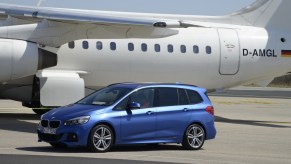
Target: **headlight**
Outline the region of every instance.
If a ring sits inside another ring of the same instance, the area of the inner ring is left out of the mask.
[[[80,125],[84,124],[88,122],[90,118],[90,116],[81,116],[83,117],[79,117],[75,118],[65,121],[64,125],[70,126],[71,125]]]

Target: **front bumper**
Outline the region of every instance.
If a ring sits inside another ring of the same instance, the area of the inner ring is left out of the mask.
[[[41,141],[51,143],[59,143],[64,144],[69,147],[87,146],[87,142],[90,130],[83,125],[65,126],[63,125],[56,129],[55,128],[55,133],[47,133],[47,132],[44,127],[40,126],[39,126],[37,130],[38,135],[38,139],[41,143]]]

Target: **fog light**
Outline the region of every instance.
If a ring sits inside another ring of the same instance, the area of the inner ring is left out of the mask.
[[[78,138],[77,134],[73,133],[68,133],[67,140],[71,142],[78,142]]]

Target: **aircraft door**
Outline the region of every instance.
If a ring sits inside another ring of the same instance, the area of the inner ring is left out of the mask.
[[[240,47],[238,35],[236,31],[232,29],[218,29],[219,36],[220,40],[221,51],[220,52],[220,62],[219,73],[222,75],[235,75],[237,72],[238,74],[240,63]]]

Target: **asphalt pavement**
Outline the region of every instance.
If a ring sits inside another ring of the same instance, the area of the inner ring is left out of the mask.
[[[290,163],[291,159],[291,142],[290,138],[291,134],[291,89],[259,88],[238,88],[227,90],[227,94],[222,92],[210,94],[210,98],[214,104],[216,119],[217,136],[215,140],[206,141],[202,149],[198,151],[188,151],[183,149],[181,145],[173,144],[163,144],[156,146],[135,145],[131,146],[115,146],[109,153],[92,153],[83,148],[68,148],[58,149],[52,148],[49,144],[42,142],[37,142],[36,128],[39,121],[39,116],[35,115],[29,108],[22,108],[20,103],[9,101],[0,101],[0,162],[4,164],[25,163],[33,164],[58,163],[122,163],[208,163],[231,163],[235,164],[240,163],[277,163]],[[267,95],[262,94],[267,92]]]

